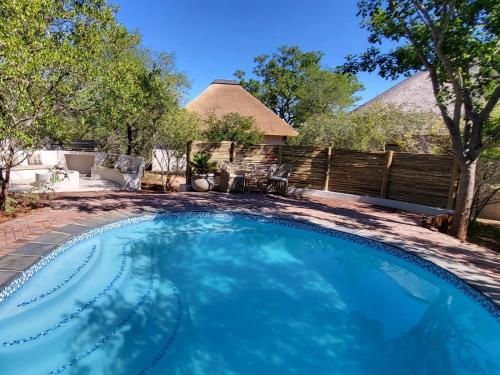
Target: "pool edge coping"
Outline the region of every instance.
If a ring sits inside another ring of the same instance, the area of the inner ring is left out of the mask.
[[[174,214],[207,214],[240,215],[247,218],[264,219],[270,222],[274,220],[289,223],[296,227],[339,237],[370,246],[409,262],[427,271],[457,289],[463,294],[481,307],[496,320],[500,322],[500,305],[476,287],[453,272],[437,264],[412,250],[405,249],[404,245],[394,243],[367,235],[364,228],[354,231],[344,227],[335,225],[331,226],[316,222],[306,218],[297,218],[294,214],[272,213],[258,213],[240,209],[222,210],[218,208],[191,208],[187,207],[183,209],[163,209],[134,213],[123,211],[113,211],[115,215],[103,215],[101,223],[91,226],[84,223],[88,221],[87,218],[69,225],[77,224],[87,228],[83,232],[74,234],[56,243],[32,263],[22,270],[18,271],[16,275],[0,285],[0,304],[21,287],[37,272],[56,257],[77,243],[104,231],[113,229],[120,226],[142,221],[153,220],[158,217]],[[62,227],[47,234],[65,233]],[[36,238],[27,244],[36,243]],[[363,231],[363,234],[356,234]]]

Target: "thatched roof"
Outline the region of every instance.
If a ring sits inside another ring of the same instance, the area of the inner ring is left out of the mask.
[[[256,126],[266,135],[287,136],[295,136],[299,133],[278,116],[235,81],[223,80],[214,80],[210,86],[186,106],[186,109],[197,113],[203,117],[213,113],[219,118],[231,112],[237,113],[243,116],[249,116],[254,118]]]
[[[396,105],[407,111],[419,111],[432,112],[439,116],[440,114],[433,92],[431,81],[427,72],[418,72],[415,75],[405,79],[357,108],[355,111],[361,111],[366,108],[375,103],[390,104]]]

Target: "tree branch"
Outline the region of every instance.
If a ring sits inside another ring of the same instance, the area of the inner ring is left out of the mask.
[[[494,109],[500,98],[500,85],[497,85],[497,86],[483,109],[476,117],[476,121],[481,124],[483,124]]]

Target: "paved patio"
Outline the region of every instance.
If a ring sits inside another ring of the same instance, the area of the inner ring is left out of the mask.
[[[367,204],[329,199],[299,199],[257,194],[185,193],[164,194],[119,192],[101,192],[93,193],[57,194],[49,206],[29,215],[0,224],[0,289],[60,243],[91,228],[117,219],[165,210],[205,209],[210,208],[258,213],[279,214],[358,234],[398,246],[433,262],[455,274],[486,295],[500,307],[500,255],[488,249],[462,242],[438,232],[420,227],[421,215],[379,207]]]

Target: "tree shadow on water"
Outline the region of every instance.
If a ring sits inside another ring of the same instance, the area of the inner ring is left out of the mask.
[[[413,329],[401,337],[387,338],[379,321],[359,312],[347,309],[334,283],[319,272],[306,266],[300,256],[283,250],[288,247],[283,235],[270,229],[262,236],[252,223],[237,227],[216,220],[204,227],[195,218],[187,224],[157,221],[154,227],[146,230],[142,238],[131,243],[129,249],[133,269],[122,285],[123,293],[112,294],[82,319],[82,331],[69,348],[68,361],[100,344],[95,350],[68,368],[72,374],[117,373],[136,374],[142,371],[161,374],[326,374],[330,373],[373,374],[401,373],[408,369],[409,358],[428,373],[435,369],[443,373],[454,373],[455,350],[460,350],[460,361],[469,363],[477,348],[467,342],[456,326],[450,328],[447,319],[450,314],[447,299],[442,296],[426,306],[424,313]],[[359,271],[351,262],[347,271],[353,279],[360,278]],[[146,295],[152,266],[156,275],[150,293]],[[440,361],[433,355],[424,356],[421,363],[415,360],[431,350],[440,355]],[[426,347],[424,340],[441,338]],[[145,302],[137,306],[143,297]]]

